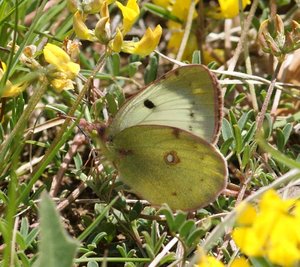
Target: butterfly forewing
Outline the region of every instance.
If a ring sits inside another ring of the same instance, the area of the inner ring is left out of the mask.
[[[214,75],[205,67],[201,65],[187,65],[171,71],[156,81],[151,84],[128,101],[121,108],[114,119],[109,130],[110,134],[114,135],[129,127],[137,125],[162,125],[174,127],[190,132],[202,138],[211,143],[216,142],[219,133],[222,113],[221,111],[222,103],[221,91]]]

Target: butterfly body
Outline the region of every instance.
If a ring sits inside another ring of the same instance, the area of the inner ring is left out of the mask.
[[[224,158],[214,146],[219,134],[221,118],[221,110],[222,102],[221,93],[216,80],[206,67],[199,65],[189,65],[177,69],[168,73],[131,98],[120,108],[113,121],[107,130],[106,135],[107,146],[110,151],[111,157],[120,174],[120,179],[131,188],[134,193],[147,200],[154,205],[160,205],[166,202],[172,209],[193,210],[202,207],[213,201],[226,185],[227,175],[227,168]]]

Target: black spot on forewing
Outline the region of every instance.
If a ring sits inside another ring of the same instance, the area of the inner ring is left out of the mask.
[[[147,98],[144,102],[144,106],[150,109],[153,109],[155,106],[155,104],[151,101],[148,99]]]

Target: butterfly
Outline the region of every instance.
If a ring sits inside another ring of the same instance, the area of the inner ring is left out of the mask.
[[[112,160],[119,172],[120,180],[130,187],[131,191],[141,198],[148,200],[153,205],[161,205],[166,202],[172,210],[194,210],[205,206],[216,199],[226,186],[227,178],[227,166],[224,158],[215,146],[220,132],[223,101],[220,87],[216,78],[206,66],[193,64],[180,67],[167,73],[130,98],[119,110],[102,136],[109,152]]]

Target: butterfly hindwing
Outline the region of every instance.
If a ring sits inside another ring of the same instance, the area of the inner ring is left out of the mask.
[[[205,66],[199,65],[187,65],[171,71],[128,100],[118,112],[111,125],[109,130],[111,135],[114,135],[129,127],[137,125],[162,125],[174,127],[190,132],[202,138],[211,143],[215,143],[218,137],[221,120],[221,114],[222,100],[220,88],[215,77]]]
[[[125,129],[114,136],[109,146],[113,156],[114,162],[119,171],[121,180],[130,187],[134,193],[154,204],[160,205],[166,202],[173,209],[192,210],[206,205],[215,199],[218,194],[223,190],[226,184],[227,171],[224,159],[215,147],[202,139],[188,132],[175,128],[167,126],[145,125],[140,125],[131,127]]]

